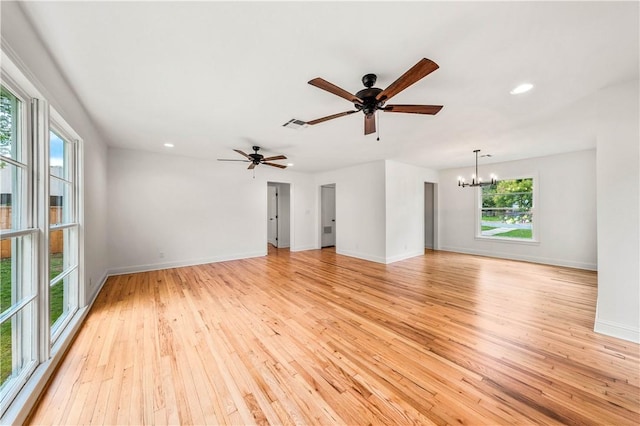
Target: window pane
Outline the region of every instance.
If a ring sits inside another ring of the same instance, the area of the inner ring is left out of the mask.
[[[53,334],[62,323],[66,317],[77,309],[77,282],[78,271],[77,264],[77,244],[74,243],[77,239],[77,227],[58,230],[50,231],[50,278],[51,282],[61,275],[66,275],[61,280],[50,286],[49,300],[51,332]]]
[[[0,155],[13,159],[17,161],[22,161],[21,156],[21,146],[18,142],[20,137],[20,125],[21,103],[9,90],[2,86],[0,90]]]
[[[69,183],[55,177],[51,177],[50,184],[50,225],[68,224],[74,222],[74,213],[72,203],[72,185]]]
[[[50,174],[57,177],[68,181],[72,181],[71,166],[70,168],[71,158],[70,159],[71,152],[71,144],[54,132],[50,130]]]
[[[0,263],[0,312],[3,313],[10,308],[35,294],[35,287],[31,269],[32,249],[32,236],[24,236],[5,239],[1,240]]]
[[[66,229],[50,231],[49,253],[50,251],[50,272],[49,279],[52,280],[54,279],[63,272],[70,269],[76,265],[76,258],[74,250],[74,245],[70,244],[71,239],[75,234],[75,228],[68,228]]]
[[[76,311],[77,307],[77,296],[74,290],[77,286],[77,268],[71,274],[66,276],[55,284],[50,287],[50,293],[49,297],[51,333],[55,333],[61,324],[68,316]]]
[[[25,171],[21,168],[5,162],[0,162],[0,229],[5,230],[16,230],[25,228],[27,224],[26,215],[26,192],[27,194]]]
[[[23,370],[34,365],[35,357],[35,343],[32,337],[35,336],[35,302],[31,302],[0,325],[0,389],[4,395],[8,387],[11,386],[12,378],[16,378]]]
[[[65,302],[65,278],[56,284],[50,287],[50,323],[53,324],[60,318],[65,311],[69,312]]]
[[[529,239],[533,238],[533,214],[529,211],[523,211],[508,209],[509,210],[499,209],[483,209],[481,223],[481,236],[490,236],[514,238],[522,238]]]

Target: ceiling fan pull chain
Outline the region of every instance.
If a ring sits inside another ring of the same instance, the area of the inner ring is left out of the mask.
[[[377,120],[376,118],[377,124],[377,141],[380,141],[380,123],[379,114],[379,110],[376,110]]]

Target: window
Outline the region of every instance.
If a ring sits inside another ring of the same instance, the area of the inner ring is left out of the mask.
[[[52,125],[55,130],[49,130],[49,168],[50,172],[49,183],[49,258],[49,321],[51,325],[51,343],[55,342],[61,330],[78,307],[78,229],[76,205],[76,181],[75,164],[76,152],[75,145],[70,136],[61,136],[65,132]]]
[[[69,334],[70,326],[77,323],[80,304],[83,299],[82,289],[80,190],[80,138],[55,110],[48,107],[35,88],[3,53],[0,93],[0,416],[4,414],[16,397],[30,380],[42,376],[37,367],[51,359],[59,350]]]
[[[535,241],[534,212],[534,181],[532,177],[514,179],[500,180],[494,185],[481,187],[479,205],[479,223],[478,236],[489,238]]]
[[[32,164],[27,136],[26,125],[27,107],[24,100],[15,89],[2,85],[0,89],[0,189],[2,201],[0,208],[0,388],[2,400],[15,394],[37,365],[37,295],[36,276],[37,230],[34,226],[34,220],[32,198]]]

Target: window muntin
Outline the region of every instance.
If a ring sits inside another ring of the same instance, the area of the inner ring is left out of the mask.
[[[485,238],[491,238],[534,241],[535,237],[534,218],[534,179],[530,177],[512,179],[504,179],[499,181],[494,185],[485,186],[480,189],[479,227],[478,236]]]

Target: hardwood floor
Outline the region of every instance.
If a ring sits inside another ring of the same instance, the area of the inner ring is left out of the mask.
[[[425,255],[387,266],[338,255],[330,250],[296,252],[273,250],[268,257],[110,277],[78,336],[31,417],[32,424],[337,424],[341,425],[372,424],[578,424],[619,425],[640,423],[639,345],[593,333],[597,275],[593,272],[428,250]]]

